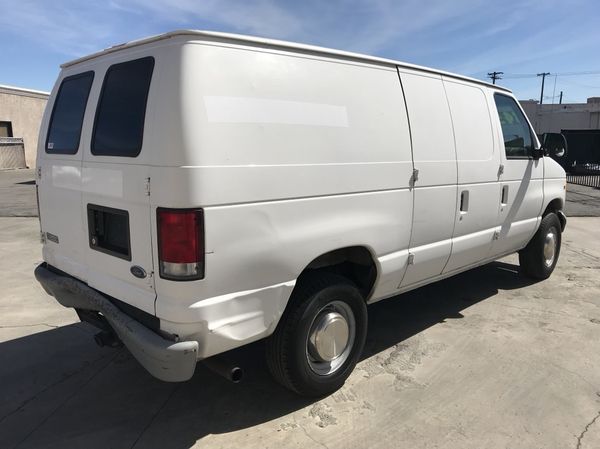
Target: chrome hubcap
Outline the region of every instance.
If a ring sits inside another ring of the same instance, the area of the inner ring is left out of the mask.
[[[555,257],[556,249],[556,234],[552,228],[546,235],[545,238],[543,252],[545,265],[548,267],[552,266]]]
[[[328,375],[339,369],[349,357],[355,339],[355,319],[351,308],[345,303],[341,301],[333,301],[321,309],[316,315],[311,325],[306,344],[306,354],[309,365],[312,371],[320,375]]]

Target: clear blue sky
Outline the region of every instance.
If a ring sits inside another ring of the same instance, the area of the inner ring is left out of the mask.
[[[507,77],[499,83],[512,89],[520,99],[539,98],[540,78],[515,76],[543,72],[558,74],[577,72],[596,72],[586,75],[547,77],[545,95],[549,97],[563,89],[565,102],[584,101],[589,96],[600,96],[600,0],[496,0],[304,0],[300,1],[250,0],[0,0],[0,83],[49,91],[58,73],[60,63],[118,43],[175,29],[188,28],[241,33],[288,40],[371,54],[442,69],[484,79],[488,71],[504,71]]]

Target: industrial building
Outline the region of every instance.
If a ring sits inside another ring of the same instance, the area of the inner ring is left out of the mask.
[[[39,130],[44,110],[50,93],[40,91],[0,85],[0,168],[22,168],[35,166]]]
[[[541,104],[536,100],[521,100],[520,102],[525,112],[529,118],[537,134],[552,132],[560,132],[564,130],[596,130],[600,129],[600,97],[592,97],[587,99],[587,103],[551,104]]]
[[[584,103],[554,104],[540,104],[535,100],[519,101],[528,116],[535,130],[538,135],[549,132],[556,133],[561,132],[567,139],[568,149],[566,156],[557,160],[569,173],[597,174],[600,163],[600,97],[591,97]],[[594,180],[593,186],[598,185],[598,180]]]

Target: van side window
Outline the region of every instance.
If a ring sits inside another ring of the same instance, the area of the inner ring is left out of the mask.
[[[521,110],[516,103],[514,99],[505,95],[495,94],[494,97],[500,120],[504,141],[506,156],[508,158],[527,158],[532,156],[532,141],[531,130],[526,119]]]
[[[113,65],[107,70],[97,108],[91,147],[91,154],[101,156],[113,156],[136,157],[141,151],[148,93],[154,65],[154,58],[149,57],[139,59]]]
[[[49,125],[45,148],[46,153],[53,154],[76,154],[79,147],[81,132],[86,106],[94,76],[94,71],[87,72],[67,77],[63,80],[59,88],[54,104]]]

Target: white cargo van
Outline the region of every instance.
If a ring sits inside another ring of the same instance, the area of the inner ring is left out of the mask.
[[[239,374],[213,356],[266,337],[268,365],[276,380],[303,395],[322,395],[342,386],[361,354],[367,330],[367,304],[422,286],[519,251],[522,273],[543,280],[556,266],[564,227],[565,173],[540,144],[520,106],[508,90],[465,77],[385,59],[284,42],[211,32],[178,31],[117,46],[63,65],[43,119],[38,154],[37,179],[44,263],[35,270],[37,279],[63,306],[75,308],[80,318],[101,328],[96,341],[113,346],[122,342],[151,374],[168,382],[189,380],[199,360],[207,360],[236,380]],[[563,139],[551,153],[564,154]]]

